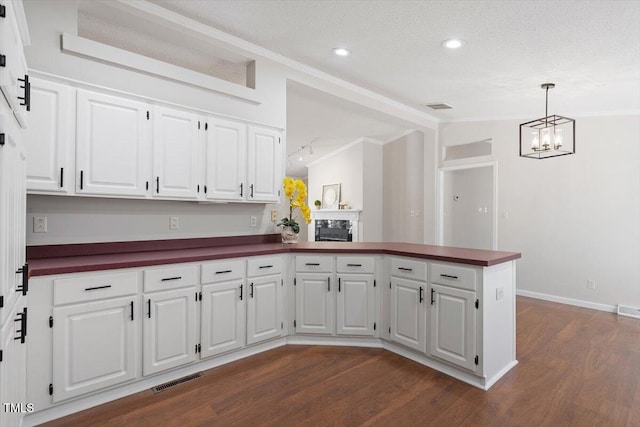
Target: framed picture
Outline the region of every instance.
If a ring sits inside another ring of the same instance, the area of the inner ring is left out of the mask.
[[[322,198],[322,209],[338,209],[340,200],[340,184],[331,184],[329,185],[323,185]]]

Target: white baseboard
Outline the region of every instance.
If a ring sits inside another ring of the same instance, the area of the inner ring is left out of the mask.
[[[547,294],[517,289],[516,291],[516,295],[554,302],[570,305],[586,308],[602,311],[611,312],[616,312],[617,309],[615,305],[611,305],[603,304],[563,297]]]

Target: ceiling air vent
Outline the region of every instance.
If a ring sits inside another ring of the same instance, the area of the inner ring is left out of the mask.
[[[425,104],[425,106],[434,110],[439,110],[452,109],[453,107],[447,104],[443,103],[431,103],[429,104]]]

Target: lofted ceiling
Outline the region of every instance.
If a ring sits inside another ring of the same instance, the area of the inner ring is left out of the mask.
[[[537,118],[544,114],[544,94],[540,83],[553,82],[557,87],[550,92],[549,112],[571,117],[640,112],[640,1],[506,0],[493,1],[453,0],[374,0],[150,0],[155,4],[347,81],[445,121],[485,120],[515,118]],[[314,148],[339,146],[355,135],[382,139],[407,129],[407,125],[350,104],[337,114],[335,106],[343,101],[297,85],[288,86],[288,153],[317,138]],[[464,39],[464,47],[448,51],[440,43],[449,38]],[[339,45],[352,50],[352,56],[338,57],[330,52]],[[435,111],[425,107],[426,103],[447,103],[455,108]],[[291,171],[300,166],[290,164]],[[295,169],[300,176],[303,169]]]

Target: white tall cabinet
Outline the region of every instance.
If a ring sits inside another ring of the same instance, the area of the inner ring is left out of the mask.
[[[0,425],[8,427],[20,426],[25,413],[31,411],[26,398],[26,363],[28,267],[25,263],[26,157],[23,129],[27,127],[27,113],[30,108],[30,88],[23,46],[29,44],[29,37],[21,1],[2,1],[2,15],[0,22],[0,52],[2,64],[0,68],[0,277],[0,404]]]

